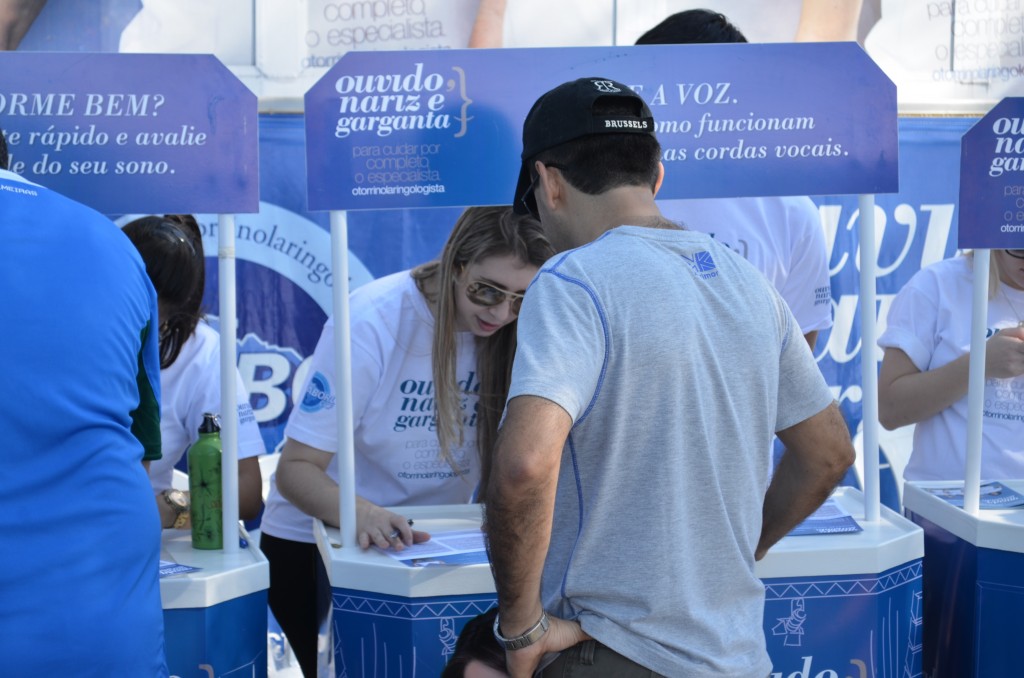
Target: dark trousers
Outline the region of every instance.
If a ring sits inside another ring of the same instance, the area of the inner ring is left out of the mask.
[[[317,643],[319,628],[326,617],[332,603],[329,579],[316,545],[282,539],[263,533],[260,538],[260,546],[269,561],[270,585],[268,596],[269,606],[295,654],[305,678],[317,678]]]
[[[636,663],[594,640],[587,640],[563,651],[555,661],[544,669],[539,675],[543,678],[665,678],[659,674]]]
[[[556,660],[549,665],[538,675],[542,678],[664,678],[665,677],[626,658],[594,640],[587,640],[562,652]]]

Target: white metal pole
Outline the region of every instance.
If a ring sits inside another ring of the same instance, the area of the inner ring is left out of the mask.
[[[877,367],[876,354],[877,324],[876,297],[876,264],[877,252],[875,234],[875,201],[873,195],[861,195],[858,199],[859,211],[861,351],[863,449],[864,519],[868,522],[877,522],[880,517],[880,486],[879,465]]]
[[[618,42],[617,38],[618,26],[618,4],[617,0],[612,0],[612,7],[611,40],[611,46],[617,46]]]
[[[238,425],[236,377],[236,348],[237,319],[236,315],[235,220],[233,215],[220,214],[218,218],[218,284],[220,331],[220,369],[221,401],[220,405],[222,454],[221,458],[222,476],[223,546],[225,552],[237,552],[239,547],[238,472]]]
[[[338,446],[336,452],[338,468],[340,517],[338,521],[342,547],[357,547],[356,532],[356,500],[354,472],[353,423],[351,389],[351,359],[349,305],[349,278],[347,224],[347,213],[343,211],[330,211],[333,284],[333,304],[335,373],[336,377],[336,416],[338,436]]]
[[[981,452],[986,350],[986,333],[988,314],[988,293],[990,262],[990,249],[975,249],[973,256],[972,311],[968,387],[968,410],[965,471],[964,480],[964,511],[972,515],[978,513],[980,494]]]

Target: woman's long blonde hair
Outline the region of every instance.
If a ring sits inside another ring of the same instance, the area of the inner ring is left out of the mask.
[[[554,253],[537,220],[532,217],[515,215],[510,206],[467,208],[456,222],[439,259],[417,266],[411,273],[420,291],[435,309],[435,323],[432,350],[432,359],[438,439],[442,456],[455,469],[451,450],[464,442],[464,414],[461,408],[462,393],[457,384],[456,369],[456,285],[459,273],[468,266],[487,258],[512,255],[524,263],[539,267]],[[481,487],[485,487],[490,467],[490,455],[497,438],[498,426],[510,385],[512,361],[516,350],[516,322],[512,321],[487,338],[476,338],[479,399],[477,422],[477,446],[482,470]]]

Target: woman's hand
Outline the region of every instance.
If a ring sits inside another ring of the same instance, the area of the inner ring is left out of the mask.
[[[986,342],[986,377],[1002,379],[1013,378],[1024,374],[1024,328],[1016,327],[1001,329]]]
[[[396,551],[401,551],[407,546],[429,540],[429,533],[413,530],[406,518],[358,497],[356,514],[357,526],[357,538],[360,548],[367,549],[372,544],[382,548],[392,547]]]

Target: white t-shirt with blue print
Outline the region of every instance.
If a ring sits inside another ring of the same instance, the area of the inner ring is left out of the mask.
[[[476,414],[479,384],[476,372],[475,336],[468,332],[458,333],[456,374],[459,385],[468,392],[463,398],[464,443],[452,450],[457,471],[441,456],[437,440],[431,355],[434,318],[408,270],[375,280],[355,290],[350,297],[351,351],[356,493],[380,506],[437,505],[467,502],[479,481],[479,466],[476,444]],[[285,430],[285,436],[315,448],[334,453],[337,448],[337,387],[334,364],[334,322],[332,317],[326,323],[311,360],[302,398],[294,407]],[[312,519],[284,499],[278,491],[274,477],[260,529],[278,538],[313,543]],[[337,464],[329,464],[327,474],[337,482]]]

